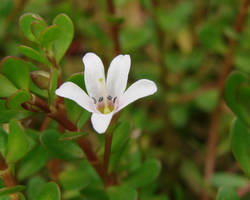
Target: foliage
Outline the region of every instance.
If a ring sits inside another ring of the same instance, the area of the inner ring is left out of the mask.
[[[194,0],[172,1],[149,0],[77,1],[27,0],[23,1],[1,0],[0,7],[0,132],[0,186],[0,200],[9,200],[11,195],[19,195],[21,199],[36,200],[64,199],[69,200],[186,200],[201,199],[204,193],[212,199],[223,200],[246,200],[250,198],[250,191],[240,192],[250,184],[250,70],[249,64],[250,40],[249,12],[241,18],[242,30],[236,30],[235,22],[241,10],[242,5],[246,0],[200,1]],[[129,81],[145,78],[155,81],[158,87],[157,95],[136,102],[117,115],[117,122],[112,123],[106,135],[99,135],[92,130],[90,114],[73,101],[56,96],[55,91],[65,80],[73,82],[86,91],[84,81],[82,57],[86,52],[94,52],[103,58],[106,69],[116,53],[130,54],[132,66]],[[212,123],[214,116],[218,116],[217,141],[213,149],[209,149],[209,130],[216,126]],[[209,181],[203,173],[210,151],[214,152],[215,165]],[[111,150],[107,170],[105,167],[106,145],[104,145],[112,133]],[[7,173],[15,180],[15,184],[6,182],[2,172]],[[113,3],[115,14],[110,7],[110,2]]]

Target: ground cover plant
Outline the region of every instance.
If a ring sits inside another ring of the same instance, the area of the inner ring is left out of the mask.
[[[0,186],[0,200],[189,200],[250,200],[250,59],[250,29],[249,0],[212,0],[208,1],[190,0],[167,1],[161,0],[99,0],[95,1],[65,0],[1,0],[0,7]]]

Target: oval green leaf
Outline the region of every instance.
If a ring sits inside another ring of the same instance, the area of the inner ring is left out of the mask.
[[[6,77],[1,74],[0,75],[0,98],[4,98],[8,97],[17,91],[17,88],[13,85],[11,81],[9,81]]]
[[[16,186],[4,188],[1,188],[0,191],[0,196],[13,194],[24,190],[24,189],[27,187],[22,185],[18,185]]]
[[[221,187],[217,195],[216,200],[240,200],[240,198],[239,198],[237,193],[233,188],[227,187],[223,187],[222,189]]]
[[[20,45],[19,48],[20,53],[36,61],[43,63],[48,64],[49,62],[43,54],[30,47],[22,45]]]
[[[57,25],[53,25],[51,26],[50,26],[44,29],[41,33],[39,39],[42,46],[49,48],[52,44],[58,37],[58,34],[60,30],[58,29]]]
[[[31,30],[31,25],[34,21],[38,20],[42,20],[43,19],[39,16],[35,14],[31,13],[27,13],[23,15],[22,15],[19,20],[20,29],[21,29],[24,34],[24,36],[28,39],[32,41],[36,41],[36,39],[33,34]]]
[[[12,57],[7,57],[2,61],[1,65],[1,69],[4,76],[5,75],[17,88],[27,90],[29,89],[29,83],[30,79],[29,74],[29,68],[26,62],[18,58]]]
[[[60,190],[57,184],[53,182],[50,182],[46,184],[41,188],[41,190],[38,195],[37,198],[37,200],[60,200],[61,198]]]
[[[17,174],[18,180],[22,180],[25,179],[31,175],[35,173],[45,166],[47,162],[48,158],[48,154],[47,153],[41,145],[40,145],[36,147],[31,151],[22,159],[18,165]]]
[[[53,22],[53,24],[57,25],[60,31],[58,35],[57,35],[58,37],[54,45],[55,53],[55,57],[58,64],[66,52],[72,41],[74,33],[74,29],[73,24],[71,20],[67,15],[63,14],[58,14],[60,15],[57,15]]]
[[[56,69],[52,69],[51,72],[49,84],[49,104],[51,105],[54,99],[55,95],[55,91],[57,87],[58,81],[58,70]]]
[[[134,188],[142,187],[147,185],[147,184],[151,183],[156,179],[160,172],[161,166],[159,161],[154,159],[147,159],[141,166],[141,167],[128,176],[128,177],[125,181],[124,179],[123,185]]]
[[[6,161],[9,163],[12,163],[17,161],[20,159],[27,153],[29,146],[28,138],[27,137],[24,130],[23,129],[18,123],[16,120],[12,120],[9,125],[9,129],[7,151]]]
[[[31,99],[31,95],[27,91],[23,90],[20,90],[16,92],[12,95],[6,100],[6,107],[9,109],[17,109],[21,110],[24,108],[21,105],[21,104],[30,100]]]
[[[115,187],[110,187],[107,192],[109,197],[109,200],[136,200],[137,198],[137,193],[136,189],[134,189],[129,187],[117,186],[113,186]]]
[[[239,72],[233,72],[228,78],[225,84],[225,99],[227,104],[230,108],[237,116],[239,118],[249,126],[250,126],[250,118],[249,111],[242,103],[242,102],[238,100],[243,98],[238,98],[242,96],[241,91],[242,92],[240,89],[244,84],[249,86],[250,85],[250,81],[243,73]],[[249,90],[245,90],[248,92],[249,92]],[[247,96],[246,94],[243,96]],[[240,95],[239,92],[240,90],[241,92],[240,91]]]
[[[83,158],[84,155],[82,151],[79,146],[75,143],[71,141],[60,141],[61,135],[60,133],[55,130],[46,130],[41,136],[41,141],[42,143],[51,154],[57,158],[64,160],[68,160],[77,159]]]
[[[250,153],[249,155],[250,149],[250,132],[246,125],[241,121],[238,119],[236,119],[233,124],[232,131],[232,149],[235,159],[237,160],[241,167],[248,177],[250,177]]]

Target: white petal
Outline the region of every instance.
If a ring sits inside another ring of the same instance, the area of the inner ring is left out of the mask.
[[[121,96],[124,92],[126,88],[128,77],[129,69],[130,71],[131,60],[129,55],[119,55],[113,59],[108,70],[107,77],[107,90],[109,94],[107,95],[111,95],[113,97],[117,97]]]
[[[113,115],[113,112],[112,112],[108,114],[105,114],[93,113],[91,117],[91,120],[93,128],[99,133],[104,133],[107,129],[109,125]]]
[[[92,99],[77,85],[71,82],[66,82],[60,86],[55,92],[58,96],[64,97],[72,100],[78,104],[82,107],[90,112],[93,112],[94,108]]]
[[[153,94],[157,91],[157,87],[155,83],[153,81],[145,79],[140,79],[142,80],[137,81],[129,87],[121,97],[119,100],[118,105],[117,112],[129,104],[143,97],[148,96]]]
[[[104,68],[103,64],[101,60],[96,54],[92,53],[87,53],[83,58],[83,62],[85,67],[84,72],[85,85],[88,93],[91,98],[93,97],[98,98],[102,96],[102,86],[100,82],[100,79],[102,79],[104,84],[105,84]]]

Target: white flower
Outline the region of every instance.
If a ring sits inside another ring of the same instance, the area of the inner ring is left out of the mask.
[[[133,84],[125,91],[127,83],[128,75],[130,68],[131,61],[129,55],[119,55],[113,59],[108,70],[107,75],[107,80],[105,80],[104,69],[103,64],[101,60],[96,54],[92,53],[87,53],[83,58],[83,62],[85,67],[84,76],[86,89],[88,94],[75,84],[71,82],[66,82],[59,87],[56,91],[56,95],[70,99],[74,101],[89,112],[92,112],[91,121],[94,129],[99,133],[104,133],[109,125],[113,115],[118,112],[126,106],[140,98],[151,95],[157,91],[156,84],[152,81],[146,79],[142,79],[137,81]]]

